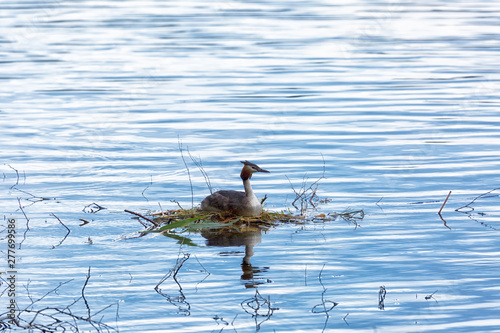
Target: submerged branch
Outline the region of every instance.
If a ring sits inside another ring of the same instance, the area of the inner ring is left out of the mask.
[[[482,198],[493,197],[499,197],[500,195],[498,194],[487,196],[488,195],[495,191],[499,190],[500,188],[495,188],[491,190],[477,196],[471,201],[467,204],[463,206],[456,209],[454,210],[465,214],[472,220],[484,226],[493,230],[498,230],[498,228],[497,228],[492,225],[478,220],[479,219],[473,218],[474,214],[476,215],[483,216],[488,214],[484,212],[478,212],[480,211],[475,212],[475,208],[471,206],[477,201]]]
[[[19,244],[20,249],[22,244],[26,239],[26,235],[29,230],[30,230],[29,223],[30,219],[27,216],[21,204],[20,198],[18,196],[17,201],[18,199],[19,208],[23,214],[26,220],[26,229],[24,232],[22,241]]]
[[[57,245],[53,246],[53,248],[55,248],[61,245],[66,239],[70,233],[71,231],[54,213],[51,213],[50,215],[56,218],[59,222],[67,231],[66,235],[63,238]]]
[[[102,322],[103,314],[99,320],[92,319],[96,314],[100,314],[114,305],[113,303],[96,312],[92,315],[90,306],[85,298],[85,288],[90,278],[90,266],[85,283],[81,291],[81,295],[74,300],[69,305],[63,306],[47,306],[43,307],[43,301],[53,294],[58,294],[59,289],[72,281],[71,279],[64,282],[60,282],[57,286],[40,297],[36,298],[31,295],[29,287],[29,280],[25,288],[30,304],[22,308],[16,309],[16,315],[14,320],[7,315],[9,312],[0,313],[0,328],[15,330],[20,329],[32,332],[81,332],[89,330],[90,327],[93,332],[117,332],[119,330]],[[77,315],[77,310],[71,308],[78,305],[84,299],[87,316]],[[118,302],[117,307],[115,322],[118,316]],[[84,329],[83,325],[88,325],[92,326]],[[8,318],[13,320],[7,321]]]
[[[88,314],[88,318],[90,321],[91,316],[91,312],[90,307],[86,299],[85,294],[85,289],[91,276],[90,271],[91,271],[91,267],[89,265],[87,276],[84,284],[81,291],[82,297],[86,306]]]
[[[500,188],[495,188],[491,190],[484,193],[480,195],[475,197],[472,201],[465,205],[461,207],[456,209],[455,211],[459,212],[468,213],[475,210],[473,209],[475,208],[471,207],[469,207],[479,199],[495,191],[500,189]],[[462,210],[466,208],[471,209],[467,211],[464,211]]]

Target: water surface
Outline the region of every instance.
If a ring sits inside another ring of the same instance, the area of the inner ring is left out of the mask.
[[[80,319],[75,330],[136,332],[258,332],[500,332],[499,215],[500,118],[498,114],[499,5],[484,1],[477,3],[432,1],[427,3],[358,1],[354,2],[146,2],[109,0],[97,3],[88,1],[5,2],[1,4],[0,114],[2,238],[6,237],[7,219],[17,220],[17,305],[36,312],[47,307],[70,308],[74,314],[109,326],[91,325]],[[188,235],[197,246],[180,245],[173,239],[156,235],[134,238],[143,226],[124,209],[143,213],[165,209],[195,205],[209,193],[203,177],[187,154],[201,160],[214,189],[239,189],[239,160],[249,160],[272,172],[252,178],[258,197],[267,195],[266,210],[293,209],[294,190],[323,176],[316,194],[322,201],[309,215],[363,209],[365,216],[358,227],[344,220],[283,226],[211,243],[201,234]],[[254,246],[249,265],[242,265],[248,241]],[[442,212],[442,219],[437,213],[449,191],[453,191]],[[178,150],[180,142],[189,168],[189,175]],[[59,319],[70,323],[69,317],[58,312]],[[10,300],[3,291],[2,305]],[[7,239],[1,249],[6,257]]]

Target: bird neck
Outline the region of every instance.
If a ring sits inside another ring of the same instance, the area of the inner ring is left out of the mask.
[[[245,191],[246,196],[249,197],[253,196],[254,194],[253,190],[250,184],[250,180],[252,176],[252,172],[248,170],[248,169],[245,165],[242,169],[240,176],[241,180],[242,179]]]
[[[250,183],[250,179],[248,178],[249,179],[244,179],[243,182],[244,187],[246,196],[249,197],[254,195],[254,193]]]

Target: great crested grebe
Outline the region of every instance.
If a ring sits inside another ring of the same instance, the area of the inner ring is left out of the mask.
[[[262,208],[261,204],[255,195],[250,184],[250,179],[255,172],[261,172],[268,173],[270,172],[261,168],[255,164],[248,161],[241,161],[244,165],[241,171],[240,176],[243,181],[245,192],[230,190],[224,190],[218,191],[206,197],[201,203],[202,210],[209,211],[218,211],[229,212],[235,215],[242,216],[259,216],[262,212]]]

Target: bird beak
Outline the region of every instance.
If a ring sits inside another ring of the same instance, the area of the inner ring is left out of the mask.
[[[263,169],[262,170],[259,166],[258,172],[269,173],[270,173],[270,171]]]

